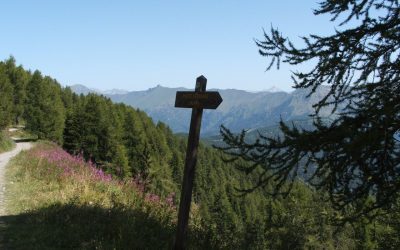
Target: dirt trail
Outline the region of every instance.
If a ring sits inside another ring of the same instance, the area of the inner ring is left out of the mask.
[[[5,214],[5,202],[4,198],[5,186],[5,176],[4,178],[5,172],[5,168],[8,163],[12,157],[16,156],[17,154],[23,150],[26,150],[32,147],[32,143],[28,142],[21,142],[16,144],[16,146],[13,150],[6,152],[0,154],[0,216]]]

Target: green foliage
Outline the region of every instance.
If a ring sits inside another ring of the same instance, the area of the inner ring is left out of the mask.
[[[11,150],[15,145],[15,144],[4,131],[0,131],[0,153]]]
[[[14,90],[13,93],[13,113],[12,111],[13,120],[12,122],[19,126],[20,121],[23,116],[24,112],[24,107],[26,99],[26,86],[30,78],[30,73],[26,71],[20,66],[16,67],[15,60],[12,56],[4,62],[9,80],[12,85]]]
[[[61,98],[61,86],[49,77],[43,77],[39,71],[35,71],[27,86],[27,98],[24,116],[26,123],[26,129],[38,135],[38,139],[48,139],[56,142],[61,143],[63,139],[62,137],[64,128],[65,110]]]
[[[370,227],[372,232],[370,233],[372,240],[376,241],[377,248],[382,249],[396,249],[400,244],[400,239],[399,235],[400,229],[400,198],[395,203],[393,209],[393,213],[384,215],[377,218],[377,220],[370,222],[371,226]]]
[[[14,84],[6,96],[8,108],[4,114],[9,116],[7,125],[22,114],[27,128],[42,138],[56,141],[72,154],[95,163],[104,173],[111,174],[115,180],[111,183],[89,181],[80,182],[81,178],[66,178],[61,171],[48,171],[52,167],[39,159],[33,160],[28,155],[22,156],[16,164],[15,173],[19,183],[10,190],[15,194],[10,206],[18,215],[10,218],[9,239],[20,238],[25,246],[37,245],[39,249],[52,245],[59,247],[63,245],[75,248],[141,248],[162,248],[172,243],[175,225],[170,213],[154,204],[148,205],[143,200],[150,194],[161,199],[169,199],[170,203],[178,204],[186,147],[186,138],[176,136],[164,123],[155,124],[145,113],[122,104],[115,104],[105,97],[94,94],[76,95],[68,88],[62,88],[53,78],[43,77],[39,71],[32,73],[15,66],[15,62],[11,59],[6,63],[0,63],[0,68],[7,64],[7,68],[0,72],[0,77],[7,86]],[[302,182],[295,182],[292,187],[293,192],[285,199],[278,197],[273,198],[269,195],[279,182],[275,181],[243,196],[237,189],[250,189],[259,183],[260,169],[244,172],[239,170],[251,168],[254,164],[240,159],[235,162],[223,162],[224,154],[200,143],[190,223],[189,243],[190,249],[258,249],[305,248],[350,249],[374,246],[395,246],[398,242],[396,236],[400,230],[398,220],[383,216],[372,222],[367,221],[344,226],[334,225],[335,219],[347,215],[333,210],[327,201],[327,195],[323,192],[318,192]],[[26,94],[21,110],[15,106],[20,102],[13,95],[17,81],[25,88],[20,96]],[[121,184],[134,181],[138,183],[143,192],[139,195],[132,194],[132,187]],[[20,230],[24,226],[29,232]],[[245,168],[236,169],[238,165]]]
[[[0,131],[9,125],[10,125],[12,117],[12,110],[13,108],[12,104],[13,88],[6,74],[6,69],[4,63],[0,63]]]
[[[279,68],[280,62],[296,65],[303,63],[312,63],[313,67],[307,71],[293,73],[294,87],[308,91],[310,97],[314,96],[320,88],[329,88],[328,92],[314,105],[315,111],[313,115],[315,130],[309,130],[281,122],[282,136],[260,136],[255,143],[248,143],[244,138],[245,132],[238,136],[234,135],[226,128],[222,128],[222,135],[226,144],[223,150],[234,157],[252,161],[251,167],[242,167],[248,172],[260,171],[260,180],[256,186],[260,187],[273,180],[279,180],[275,192],[289,192],[291,186],[284,183],[295,181],[299,175],[303,175],[314,188],[328,192],[330,200],[335,208],[342,211],[346,220],[354,220],[363,217],[375,216],[375,209],[385,209],[390,213],[400,191],[400,145],[393,137],[394,133],[400,129],[400,69],[399,65],[400,37],[399,4],[397,0],[353,0],[336,1],[326,0],[320,3],[314,14],[331,14],[333,22],[343,18],[334,34],[327,36],[311,35],[303,38],[304,47],[297,47],[280,33],[278,29],[272,28],[270,34],[264,33],[264,39],[256,41],[260,54],[270,59],[269,69],[275,65]],[[320,112],[324,108],[331,108],[333,113],[337,111],[331,123],[325,123]]]

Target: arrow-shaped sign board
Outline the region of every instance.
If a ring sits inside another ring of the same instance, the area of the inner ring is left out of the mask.
[[[185,244],[185,240],[188,229],[188,225],[190,206],[195,173],[195,168],[196,164],[200,133],[201,122],[203,109],[216,109],[223,100],[218,92],[207,92],[206,87],[207,79],[203,76],[201,76],[196,79],[196,86],[194,92],[188,91],[178,91],[176,94],[175,107],[188,108],[192,108],[192,113],[189,132],[184,171],[184,176],[183,176],[181,197],[179,207],[179,209],[175,245],[174,249],[179,250],[186,249]]]
[[[222,99],[219,93],[215,91],[203,92],[181,91],[176,91],[175,107],[188,108],[196,108],[211,109],[215,109],[219,106],[222,101]]]

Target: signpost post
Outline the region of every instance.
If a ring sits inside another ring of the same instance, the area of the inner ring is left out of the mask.
[[[188,91],[178,91],[176,94],[175,107],[188,108],[192,108],[191,120],[187,148],[184,172],[179,209],[177,229],[175,241],[175,249],[178,250],[185,249],[185,240],[186,238],[189,215],[192,193],[195,171],[195,167],[197,160],[197,153],[199,141],[201,122],[203,109],[216,109],[223,100],[218,92],[206,92],[206,86],[207,80],[203,75],[197,78],[194,92]]]

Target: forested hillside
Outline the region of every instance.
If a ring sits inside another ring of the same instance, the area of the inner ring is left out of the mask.
[[[214,135],[218,134],[222,123],[236,133],[244,129],[252,129],[261,127],[278,125],[280,119],[286,121],[310,118],[309,116],[313,111],[312,105],[316,103],[324,97],[328,90],[327,86],[323,86],[315,90],[318,92],[310,98],[306,98],[310,90],[295,90],[290,93],[280,91],[272,92],[268,91],[254,92],[232,89],[216,89],[220,94],[224,100],[216,110],[204,110],[204,117],[201,129],[203,135]],[[133,91],[126,93],[105,93],[113,102],[126,104],[144,111],[156,121],[161,121],[169,125],[173,132],[187,132],[189,128],[190,118],[190,110],[186,109],[178,109],[174,107],[175,97],[176,91],[187,91],[190,89],[180,88],[167,88],[159,85],[144,91]],[[81,85],[74,85],[70,87],[75,93],[82,94],[94,93],[96,92]],[[322,110],[321,114],[329,117],[331,108],[327,107]]]
[[[55,79],[43,75],[38,71],[31,72],[16,64],[12,57],[0,63],[0,128],[3,129],[13,124],[24,124],[29,131],[41,139],[55,142],[72,154],[81,156],[117,179],[123,182],[135,179],[143,184],[144,191],[154,193],[162,197],[175,197],[173,201],[177,205],[179,195],[186,145],[185,138],[174,135],[169,127],[160,122],[156,124],[142,111],[130,107],[124,104],[114,104],[110,99],[96,94],[78,95],[72,92],[70,88],[62,88]],[[250,249],[281,248],[285,249],[308,248],[348,249],[367,246],[379,246],[399,243],[397,238],[391,232],[398,232],[398,224],[388,224],[385,217],[370,223],[357,223],[339,228],[332,224],[336,218],[342,216],[331,209],[324,194],[315,192],[306,184],[299,181],[293,186],[294,191],[285,200],[281,197],[272,199],[268,194],[269,186],[243,196],[236,190],[252,186],[258,179],[254,176],[237,171],[234,167],[226,167],[235,163],[224,162],[222,153],[201,144],[197,168],[194,193],[194,201],[201,217],[196,223],[206,233],[192,236],[201,246],[216,248],[246,248]]]

